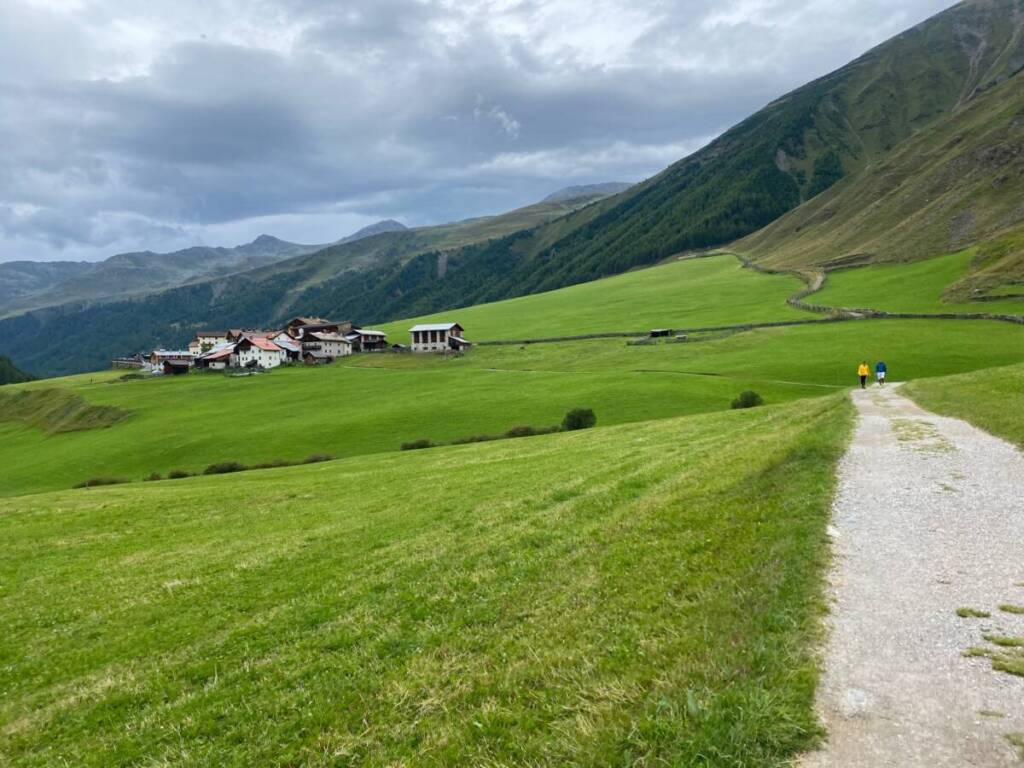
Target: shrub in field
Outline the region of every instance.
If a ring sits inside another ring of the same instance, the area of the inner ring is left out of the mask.
[[[496,435],[474,435],[455,439],[450,442],[451,445],[459,445],[492,441],[502,439],[502,436]]]
[[[224,474],[243,471],[247,469],[246,465],[236,461],[225,461],[212,464],[206,467],[203,471],[204,475]]]
[[[180,479],[190,477],[192,476],[192,473],[182,470],[177,469],[175,470],[171,470],[168,474],[168,479]]]
[[[763,398],[756,392],[748,390],[741,393],[737,398],[732,401],[731,406],[732,409],[742,409],[755,407],[763,404]]]
[[[144,478],[145,481],[159,481],[163,479],[161,475],[157,472],[153,472]]]
[[[330,461],[335,458],[333,455],[325,453],[320,453],[316,454],[312,454],[304,459],[301,463],[306,464],[316,463]]]
[[[588,408],[575,408],[567,412],[562,422],[562,429],[566,431],[571,431],[590,428],[596,425],[596,416],[593,410]]]
[[[503,435],[508,438],[514,438],[550,434],[561,431],[561,427],[557,426],[541,427],[538,428],[526,425],[511,428]]]
[[[294,462],[282,459],[278,459],[249,465],[241,465],[242,469],[230,471],[238,471],[258,469],[264,469],[284,467],[293,465],[297,462]]]
[[[109,477],[93,477],[75,485],[74,488],[89,488],[93,487],[120,484],[129,482],[129,480],[125,478]]]
[[[436,446],[430,439],[423,438],[418,440],[407,442],[401,444],[401,450],[415,450],[428,448]]]

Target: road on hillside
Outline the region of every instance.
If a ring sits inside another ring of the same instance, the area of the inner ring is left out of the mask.
[[[804,768],[1009,766],[1022,766],[1021,757],[1007,736],[1024,733],[1024,678],[993,670],[990,658],[964,656],[969,648],[995,649],[985,634],[1024,637],[1024,616],[999,610],[999,604],[1024,605],[1024,455],[1017,448],[962,421],[930,414],[890,387],[853,393],[859,420],[851,446],[840,465],[840,479],[830,532],[835,557],[831,578],[832,604],[823,679],[818,694],[818,711],[829,733],[823,750],[803,757]],[[958,617],[961,607],[987,612],[991,617]]]

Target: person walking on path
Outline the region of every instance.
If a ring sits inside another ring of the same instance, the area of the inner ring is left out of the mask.
[[[887,371],[887,367],[884,361],[877,361],[875,368],[876,378],[879,386],[884,386]]]
[[[867,361],[862,361],[858,368],[858,377],[859,375],[861,389],[865,389],[868,375],[869,375],[870,371]]]

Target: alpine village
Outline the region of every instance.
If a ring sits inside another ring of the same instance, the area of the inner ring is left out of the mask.
[[[252,329],[198,330],[186,349],[178,350],[158,349],[112,360],[112,368],[144,370],[154,375],[181,375],[194,371],[223,371],[258,372],[289,364],[322,365],[356,353],[384,352],[403,353],[439,353],[458,356],[472,345],[463,335],[465,330],[456,322],[428,323],[418,324],[410,328],[410,344],[388,343],[387,334],[381,331],[363,328],[350,321],[333,321],[317,317],[294,317],[281,330]]]

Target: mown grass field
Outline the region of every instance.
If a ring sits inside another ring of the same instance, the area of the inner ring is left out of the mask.
[[[738,392],[753,388],[771,404],[820,395],[852,384],[858,360],[885,358],[895,381],[941,375],[1024,361],[1024,329],[1003,323],[975,321],[868,321],[760,330],[702,342],[628,346],[623,339],[522,346],[478,347],[461,359],[447,360],[432,356],[366,355],[323,368],[280,369],[258,376],[234,378],[216,374],[111,383],[118,373],[88,375],[7,387],[8,392],[57,387],[73,391],[89,403],[129,411],[130,417],[110,428],[51,434],[17,420],[0,421],[0,495],[63,489],[97,476],[139,479],[154,472],[164,475],[175,469],[200,471],[209,464],[229,460],[253,463],[282,459],[297,460],[315,452],[344,457],[397,450],[402,442],[424,438],[451,440],[472,435],[501,433],[517,425],[545,426],[558,423],[566,411],[577,406],[594,408],[602,426],[727,409]]]
[[[924,407],[942,414],[964,419],[985,430],[1011,441],[1024,448],[1024,376],[1024,366],[1017,365],[987,369],[954,376],[911,382],[903,391]]]
[[[0,500],[0,764],[12,766],[109,766],[779,765],[818,736],[812,709],[827,546],[825,532],[834,470],[852,421],[848,400],[838,395],[779,406],[485,444],[361,458],[303,467]]]
[[[545,338],[603,332],[641,332],[656,328],[693,328],[752,322],[766,322],[814,317],[785,304],[785,300],[803,286],[796,277],[760,274],[746,269],[731,255],[719,255],[697,259],[680,260],[554,291],[460,309],[388,324],[380,327],[392,337],[407,342],[409,326],[419,322],[458,321],[466,330],[467,338],[479,341],[491,340]]]
[[[932,313],[983,313],[1024,315],[1024,300],[1010,298],[998,301],[973,302],[969,301],[949,302],[942,300],[945,290],[969,273],[975,249],[971,248],[959,252],[912,263],[877,265],[834,272],[829,275],[825,287],[808,300],[831,307],[866,308],[897,312]]]

